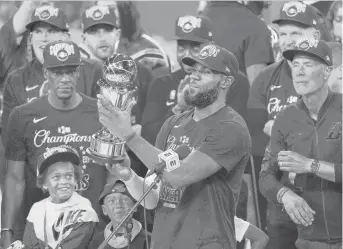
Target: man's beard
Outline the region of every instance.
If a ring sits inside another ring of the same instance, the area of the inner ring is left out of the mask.
[[[219,91],[219,83],[218,85],[213,87],[213,88],[202,91],[191,97],[190,94],[190,89],[186,89],[184,92],[184,100],[188,106],[196,107],[202,109],[212,104],[218,99]]]

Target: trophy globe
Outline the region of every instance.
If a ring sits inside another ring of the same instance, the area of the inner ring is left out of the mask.
[[[100,93],[111,102],[113,106],[125,112],[125,110],[133,97],[137,87],[137,81],[135,81],[137,74],[137,67],[135,61],[129,56],[117,53],[106,59],[103,65],[103,79],[98,80],[98,84],[100,88]],[[87,148],[87,152],[90,158],[101,164],[111,164],[123,160],[125,156],[125,141],[121,141],[118,137],[114,136],[107,128],[103,127],[101,130],[92,136],[91,144],[89,148]]]

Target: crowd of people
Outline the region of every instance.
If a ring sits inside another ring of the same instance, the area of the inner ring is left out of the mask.
[[[334,1],[326,17],[315,7],[302,1],[284,2],[273,28],[264,22],[260,12],[269,5],[262,1],[202,1],[197,15],[183,15],[176,18],[174,29],[178,67],[174,69],[164,48],[140,27],[137,10],[131,1],[90,1],[80,15],[82,30],[81,43],[72,40],[67,16],[63,10],[49,1],[23,1],[17,11],[0,29],[0,84],[3,91],[1,124],[0,165],[2,199],[1,218],[1,248],[56,249],[112,248],[145,249],[229,249],[238,248],[265,249],[342,249],[342,2]],[[96,133],[104,127],[118,139],[125,142],[124,160],[105,165],[89,157],[89,149]],[[110,85],[128,84],[121,75],[129,65],[134,65],[136,76],[130,84],[136,88],[125,109],[119,108],[102,90],[99,82],[106,82]],[[248,198],[251,185],[255,202],[256,224],[247,221]],[[130,212],[151,184],[155,185],[136,209]],[[116,81],[105,73],[118,64]],[[178,157],[177,152],[187,147],[187,155]],[[251,184],[244,178],[245,174],[253,176]],[[165,162],[165,169],[161,168],[161,160]]]

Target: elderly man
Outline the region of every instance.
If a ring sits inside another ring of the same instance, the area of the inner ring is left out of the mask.
[[[281,60],[267,67],[261,71],[254,81],[250,90],[248,102],[248,114],[247,122],[252,138],[252,152],[256,175],[259,174],[265,150],[270,138],[271,131],[275,118],[280,111],[289,105],[297,101],[298,95],[293,86],[290,66],[290,62],[283,58]],[[280,10],[280,17],[272,22],[278,25],[279,37],[279,45],[281,52],[293,49],[298,39],[305,37],[311,37],[316,39],[320,39],[321,34],[319,30],[320,19],[314,7],[297,1],[290,1],[283,4]],[[275,248],[282,249],[294,249],[297,236],[297,229],[295,225],[283,211],[281,205],[269,202],[267,207],[267,200],[259,193],[259,204],[261,215],[261,221],[263,228],[267,227],[268,233],[270,237],[269,245],[271,249]],[[292,176],[289,181],[292,182]]]
[[[283,56],[291,62],[292,75],[294,88],[301,97],[297,102],[284,109],[277,117],[272,129],[269,162],[260,175],[260,182],[261,192],[271,201],[281,203],[290,217],[298,226],[298,238],[295,246],[300,249],[342,248],[342,193],[341,189],[342,175],[342,95],[329,91],[328,82],[332,67],[332,51],[324,41],[320,41],[309,38],[299,40],[294,49],[283,52]],[[289,188],[288,179],[290,174],[295,175],[294,186],[298,189],[297,194]]]
[[[170,117],[163,125],[157,138],[155,147],[134,132],[130,124],[130,108],[133,104],[125,111],[120,111],[113,107],[110,102],[100,95],[98,104],[101,122],[114,134],[126,142],[129,147],[145,165],[151,171],[159,161],[158,156],[163,150],[170,149],[174,150],[179,146],[183,144],[192,151],[180,164],[176,169],[163,173],[161,185],[147,196],[145,203],[148,209],[156,209],[156,213],[152,241],[152,248],[165,249],[194,248],[211,249],[236,248],[236,243],[234,225],[234,216],[243,175],[246,163],[249,159],[251,143],[249,133],[243,118],[230,107],[225,105],[226,95],[238,72],[238,62],[234,55],[225,49],[212,44],[204,47],[196,58],[192,57],[183,57],[182,62],[193,68],[189,83],[184,91],[186,102],[195,108],[181,114]],[[132,195],[136,200],[148,186],[134,171],[128,170],[127,176],[123,179]]]

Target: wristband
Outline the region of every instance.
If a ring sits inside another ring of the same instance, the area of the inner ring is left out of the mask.
[[[14,231],[10,228],[2,228],[1,231],[1,233],[6,231],[10,231],[12,234],[13,235],[14,235]]]
[[[288,192],[290,189],[286,187],[284,187],[280,189],[277,194],[277,200],[280,204],[284,204],[282,202],[282,198],[286,192]]]

